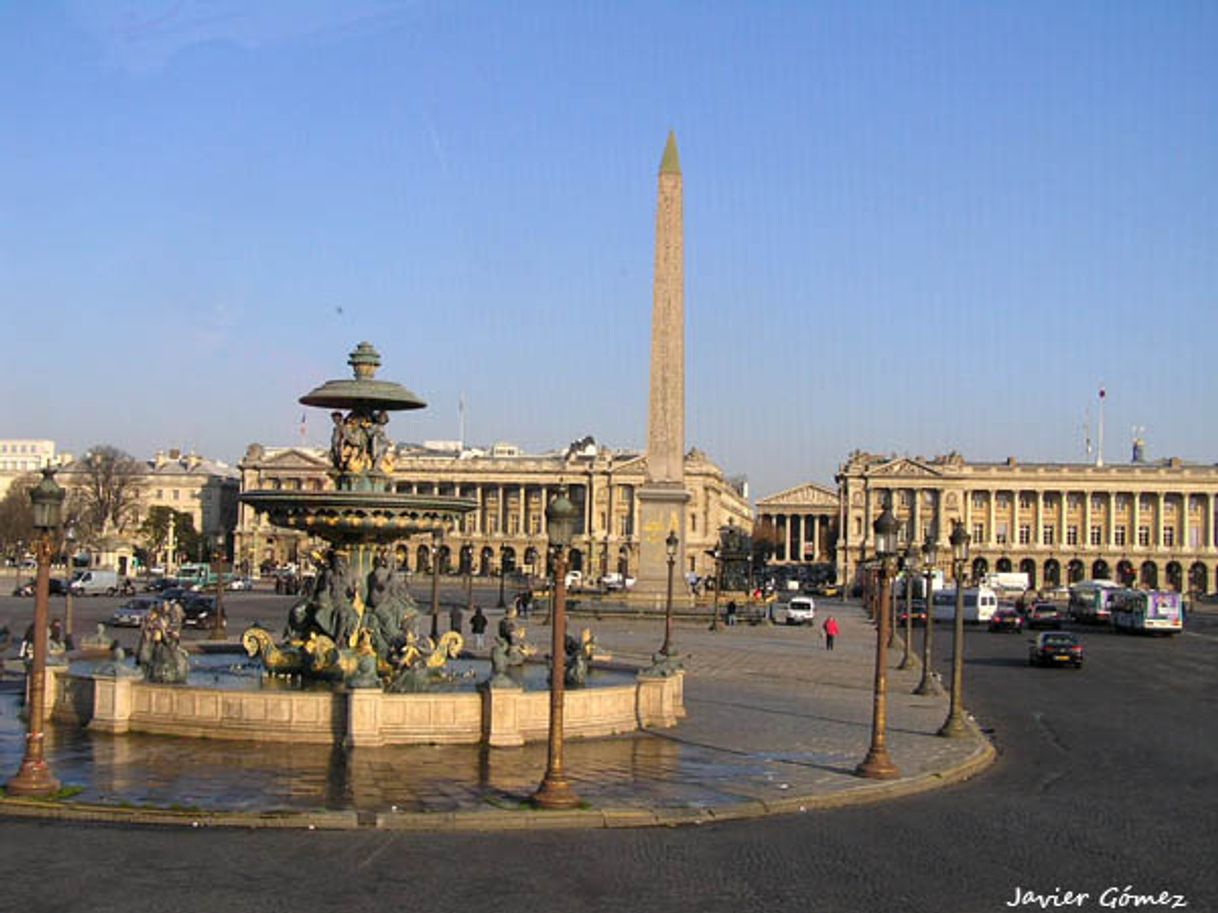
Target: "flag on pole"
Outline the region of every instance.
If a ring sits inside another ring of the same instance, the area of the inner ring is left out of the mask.
[[[301,416],[299,432],[302,444],[303,444],[307,436],[307,413],[302,412],[302,416]]]
[[[1101,400],[1105,398],[1106,394],[1105,390],[1102,386],[1099,390],[1099,397]]]

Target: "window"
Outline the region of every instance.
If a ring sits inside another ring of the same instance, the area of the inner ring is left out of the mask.
[[[1090,531],[1090,544],[1093,546],[1098,546],[1102,544],[1102,527],[1099,525],[1092,525]]]
[[[172,494],[171,500],[178,501],[180,496],[180,490],[174,489],[171,494]]]
[[[998,507],[1007,507],[1009,503],[1009,496],[1005,493],[998,493],[996,497],[996,503]]]
[[[1019,507],[1022,509],[1031,509],[1033,502],[1032,497],[1028,494],[1022,492],[1019,496]]]
[[[1066,543],[1071,546],[1077,546],[1079,537],[1078,533],[1079,531],[1077,525],[1070,525],[1067,527],[1066,538]]]
[[[1030,544],[1031,538],[1030,529],[1030,525],[1026,524],[1021,524],[1018,529],[1019,544],[1024,545]]]
[[[155,496],[157,500],[163,500],[164,496],[163,489],[157,489],[156,492],[156,496]]]
[[[1150,527],[1147,525],[1139,525],[1137,532],[1137,544],[1142,547],[1149,547],[1150,543]]]
[[[1103,508],[1104,504],[1104,498],[1100,495],[1092,495],[1091,500],[1091,506],[1093,510],[1099,510]]]
[[[984,527],[983,523],[976,523],[973,528],[972,541],[975,543],[985,542]]]
[[[1007,544],[1008,540],[1008,526],[1004,521],[997,524],[995,540],[996,544]]]
[[[1167,525],[1163,530],[1163,545],[1167,547],[1173,547],[1175,544],[1175,528]]]
[[[1119,524],[1114,527],[1114,545],[1122,547],[1126,545],[1126,526]]]
[[[974,493],[972,497],[972,502],[973,508],[978,510],[983,509],[986,505],[986,497],[982,494]]]
[[[1054,545],[1054,526],[1051,524],[1042,524],[1042,543],[1046,545]]]

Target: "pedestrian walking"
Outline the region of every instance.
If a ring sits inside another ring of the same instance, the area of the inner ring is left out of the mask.
[[[482,611],[481,606],[476,606],[474,613],[470,621],[470,625],[474,640],[474,645],[475,649],[480,651],[484,649],[485,633],[488,624],[488,620]]]
[[[463,625],[463,613],[459,605],[454,605],[450,611],[450,630],[459,634],[462,633]]]
[[[726,613],[726,624],[729,626],[735,626],[737,622],[737,607],[736,602],[733,600],[728,602]]]
[[[823,624],[823,633],[827,650],[833,651],[835,640],[839,633],[839,626],[834,617],[830,614]]]

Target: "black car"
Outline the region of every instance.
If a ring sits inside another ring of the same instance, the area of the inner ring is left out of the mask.
[[[1023,630],[1024,622],[1024,617],[1013,608],[1004,606],[995,611],[988,624],[988,629],[992,632],[1011,631],[1017,633]]]
[[[1060,629],[1063,619],[1062,612],[1056,605],[1049,603],[1035,603],[1027,612],[1026,624],[1029,629],[1044,628]]]
[[[1038,634],[1036,638],[1029,642],[1028,665],[1071,665],[1075,668],[1081,668],[1083,660],[1083,647],[1076,635],[1067,632],[1051,631]]]
[[[181,600],[183,615],[183,627],[190,627],[204,629],[212,627],[214,623],[215,603],[215,597],[192,594]]]
[[[66,581],[61,578],[50,578],[49,583],[49,595],[54,596],[61,596],[68,595],[68,586]],[[30,580],[16,587],[13,592],[13,596],[26,597],[33,597],[36,584],[36,580]]]

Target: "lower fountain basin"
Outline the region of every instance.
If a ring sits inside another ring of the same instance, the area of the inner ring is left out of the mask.
[[[181,737],[356,746],[484,743],[494,747],[509,747],[546,739],[548,734],[550,694],[545,685],[546,666],[527,666],[522,684],[477,687],[478,671],[447,689],[411,694],[387,694],[378,689],[300,688],[272,678],[256,678],[240,656],[192,657],[194,682],[172,685],[148,683],[137,678],[99,674],[85,663],[46,668],[47,717],[107,733],[148,732]],[[616,736],[643,728],[673,726],[683,715],[683,674],[660,677],[637,676],[630,671],[598,669],[589,674],[589,686],[565,690],[563,726],[568,738]],[[483,661],[473,660],[480,670],[487,668]]]

